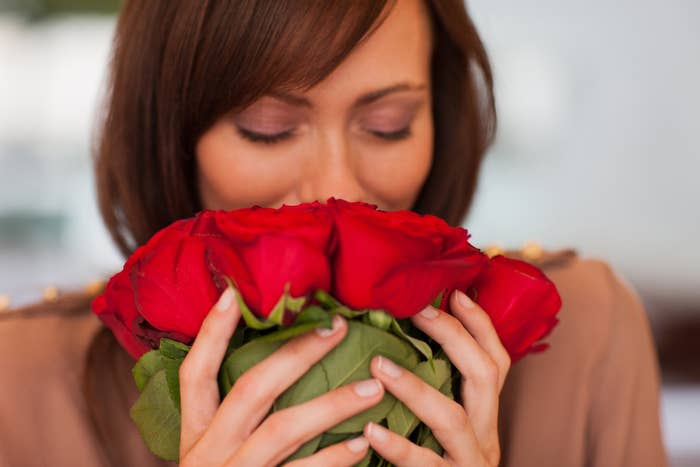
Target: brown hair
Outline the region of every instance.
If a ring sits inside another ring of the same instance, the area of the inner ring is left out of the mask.
[[[105,113],[95,149],[95,166],[100,210],[107,227],[123,254],[128,255],[158,230],[180,218],[189,217],[201,209],[197,186],[194,145],[203,132],[225,113],[248,104],[273,89],[307,89],[323,79],[382,22],[386,0],[308,0],[302,3],[289,0],[212,1],[126,0],[121,12],[114,39]],[[435,133],[433,165],[412,210],[440,216],[452,225],[460,225],[470,207],[482,158],[493,138],[496,126],[492,74],[485,48],[461,0],[426,0],[432,21],[434,51],[432,57],[433,109]],[[101,372],[119,346],[109,330],[103,327],[93,340],[87,354],[84,393],[98,436],[102,437],[107,456],[116,464],[121,463],[119,451],[108,441],[114,434],[105,415],[108,409],[100,397]],[[88,310],[88,297],[69,306],[49,305],[56,310]]]
[[[201,134],[226,112],[247,106],[262,95],[276,89],[309,88],[323,79],[384,19],[380,16],[388,0],[335,0],[330,7],[328,0],[310,0],[303,3],[277,0],[237,2],[152,0],[125,2],[116,29],[105,118],[94,154],[100,211],[116,244],[126,256],[155,233],[178,218],[189,217],[202,208],[198,194],[194,148]],[[483,45],[462,0],[428,0],[433,27],[432,86],[435,135],[433,165],[412,210],[438,215],[452,225],[459,225],[467,213],[474,194],[480,162],[496,131],[491,68]]]

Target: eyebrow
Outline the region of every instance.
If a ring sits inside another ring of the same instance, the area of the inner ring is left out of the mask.
[[[353,104],[354,109],[355,108],[367,105],[389,94],[404,91],[415,91],[427,88],[425,84],[416,85],[406,82],[402,82],[387,87],[381,88],[359,96]],[[302,107],[313,108],[313,104],[307,99],[301,96],[282,92],[272,92],[268,94],[273,97],[293,105]]]

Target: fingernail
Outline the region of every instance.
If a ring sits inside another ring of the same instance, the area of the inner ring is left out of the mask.
[[[332,320],[332,329],[324,328],[316,328],[316,332],[319,336],[323,337],[327,337],[333,334],[341,328],[343,320],[338,314]]]
[[[387,430],[383,427],[375,423],[369,422],[367,428],[367,435],[374,440],[379,442],[383,442],[388,439],[388,435]]]
[[[230,307],[232,303],[235,296],[233,289],[231,287],[227,287],[220,297],[215,306],[216,309],[220,312],[226,312]]]
[[[356,394],[361,397],[370,397],[375,395],[379,393],[381,389],[379,381],[375,379],[371,379],[354,383],[353,389]]]
[[[439,314],[439,312],[434,308],[430,305],[427,306],[427,307],[422,310],[419,314],[423,317],[427,319],[432,319],[436,318]]]
[[[473,308],[474,306],[474,302],[463,292],[459,290],[457,290],[457,298],[459,303],[465,308]]]
[[[366,438],[361,436],[356,438],[346,441],[346,445],[350,451],[357,453],[362,451],[366,449],[369,444]]]
[[[385,374],[393,378],[398,378],[402,373],[402,369],[397,365],[389,359],[381,356],[378,356],[378,368]]]

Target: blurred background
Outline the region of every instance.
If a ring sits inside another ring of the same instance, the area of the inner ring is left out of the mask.
[[[632,0],[575,2],[568,0],[470,0],[468,4],[494,62],[501,133],[488,157],[472,214],[465,222],[476,245],[515,248],[534,240],[547,249],[574,247],[584,256],[603,258],[632,283],[645,301],[657,343],[663,376],[662,414],[667,445],[675,467],[700,466],[700,439],[696,427],[700,411],[700,197],[700,2],[693,0]],[[112,274],[122,262],[103,228],[96,209],[90,161],[91,143],[105,77],[118,0],[0,0],[0,310],[25,304],[62,289],[74,289]]]

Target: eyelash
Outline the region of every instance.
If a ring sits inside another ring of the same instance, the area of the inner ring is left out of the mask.
[[[253,142],[269,145],[277,143],[287,139],[293,136],[293,130],[289,130],[284,132],[273,135],[266,135],[254,132],[238,127],[237,128],[239,134],[246,139]],[[390,133],[370,131],[370,133],[379,138],[389,141],[398,141],[408,138],[412,134],[410,126],[394,132],[388,132]]]
[[[258,143],[269,144],[274,144],[281,141],[287,139],[292,136],[293,132],[291,129],[287,131],[273,135],[266,135],[254,132],[238,127],[237,128],[239,134],[244,138],[250,141]]]

